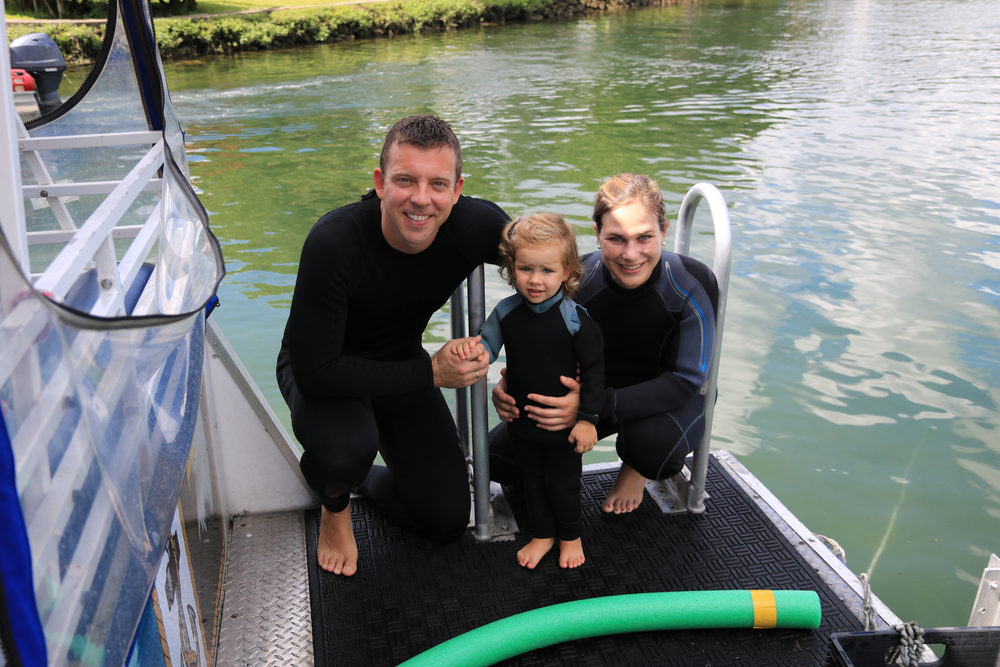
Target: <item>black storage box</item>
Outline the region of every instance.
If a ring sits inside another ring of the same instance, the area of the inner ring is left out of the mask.
[[[998,667],[1000,663],[1000,627],[945,627],[924,629],[924,645],[942,645],[946,648],[940,659],[931,663],[936,667]],[[830,667],[890,667],[886,657],[887,650],[899,645],[899,633],[893,630],[884,631],[837,633],[831,635],[832,645],[829,660]]]
[[[35,80],[37,97],[41,114],[45,114],[60,106],[61,102],[58,91],[66,64],[64,59],[56,44],[49,35],[42,33],[32,33],[15,39],[10,45],[11,68],[22,69],[28,72]]]

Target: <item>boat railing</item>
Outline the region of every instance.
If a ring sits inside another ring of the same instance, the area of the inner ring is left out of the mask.
[[[96,271],[97,299],[88,309],[90,314],[102,317],[126,315],[125,295],[139,275],[142,264],[159,238],[162,206],[158,203],[142,225],[118,225],[142,191],[163,191],[163,179],[155,177],[164,166],[164,144],[162,133],[157,131],[31,138],[18,119],[18,146],[37,183],[22,186],[23,198],[44,198],[60,226],[59,230],[24,232],[27,245],[64,243],[62,250],[43,272],[31,274],[35,288],[61,302],[89,267]],[[42,157],[42,151],[104,147],[144,144],[151,147],[120,181],[101,181],[54,183]],[[79,228],[65,203],[65,198],[101,194],[108,195]],[[115,239],[134,239],[120,262],[116,259]],[[138,302],[148,307],[148,302],[140,298]]]
[[[695,213],[700,202],[704,199],[708,203],[713,223],[715,242],[713,269],[717,280],[719,293],[717,304],[714,352],[706,383],[702,390],[705,397],[705,428],[703,437],[695,449],[686,504],[689,513],[702,513],[705,509],[704,500],[708,458],[717,392],[717,384],[732,255],[731,226],[727,204],[721,192],[712,184],[700,183],[691,187],[684,199],[678,212],[674,243],[674,252],[688,256],[691,234]]]
[[[705,433],[695,450],[686,501],[686,511],[693,513],[704,513],[704,493],[713,418],[732,251],[730,218],[724,197],[714,185],[700,182],[692,187],[683,200],[679,211],[675,235],[674,252],[688,255],[691,231],[697,206],[703,199],[708,202],[714,228],[715,252],[713,268],[719,287],[714,353],[707,380],[701,391],[705,396]],[[456,408],[459,432],[467,457],[471,457],[474,497],[475,535],[478,540],[489,540],[493,534],[493,513],[491,501],[488,449],[488,402],[487,381],[485,377],[471,387],[471,443],[469,438],[467,417],[469,398],[465,389],[456,390]],[[468,315],[469,331],[479,331],[485,320],[485,292],[484,269],[481,265],[468,278]],[[452,337],[465,337],[463,295],[460,287],[453,295],[451,301]]]

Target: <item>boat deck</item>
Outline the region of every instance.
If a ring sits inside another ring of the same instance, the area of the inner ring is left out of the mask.
[[[618,466],[588,466],[584,474],[584,547],[588,561],[577,570],[562,570],[551,553],[533,572],[517,567],[514,553],[528,539],[522,536],[478,544],[470,533],[456,544],[439,545],[383,520],[379,511],[363,498],[352,505],[360,555],[358,575],[346,579],[317,570],[313,556],[318,528],[314,511],[238,517],[233,522],[217,659],[219,665],[394,665],[451,637],[494,620],[539,607],[584,598],[642,592],[735,589],[805,589],[818,591],[824,619],[818,631],[787,630],[671,631],[617,635],[566,643],[528,653],[503,663],[510,665],[603,665],[674,664],[809,665],[826,663],[831,633],[863,628],[861,582],[728,452],[714,452],[709,463],[707,512],[703,515],[665,514],[651,497],[632,515],[606,516],[599,509]],[[880,629],[900,620],[873,597]],[[517,518],[524,505],[516,488],[505,491]]]

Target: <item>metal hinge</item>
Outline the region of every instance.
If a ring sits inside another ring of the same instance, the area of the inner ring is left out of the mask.
[[[1000,625],[1000,557],[992,553],[987,567],[984,571],[968,625],[972,627],[983,627]]]

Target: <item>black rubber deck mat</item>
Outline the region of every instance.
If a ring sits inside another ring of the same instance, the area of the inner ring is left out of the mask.
[[[362,499],[352,504],[352,516],[360,553],[358,574],[348,579],[319,570],[315,558],[318,529],[317,511],[306,512],[306,533],[316,667],[393,666],[441,642],[492,621],[543,606],[600,596],[665,591],[765,589],[815,590],[820,596],[823,618],[819,630],[713,630],[645,632],[609,636],[564,643],[527,653],[499,664],[510,666],[630,666],[819,665],[826,664],[832,632],[861,630],[862,626],[727,474],[710,458],[707,486],[710,495],[704,515],[663,515],[648,495],[638,510],[626,515],[606,515],[599,509],[614,480],[614,473],[584,474],[582,539],[587,563],[573,571],[559,568],[556,548],[532,572],[517,565],[515,554],[529,539],[521,534],[515,541],[480,544],[469,532],[455,544],[441,545],[386,521],[372,503]],[[524,503],[516,487],[504,489],[520,523]]]

